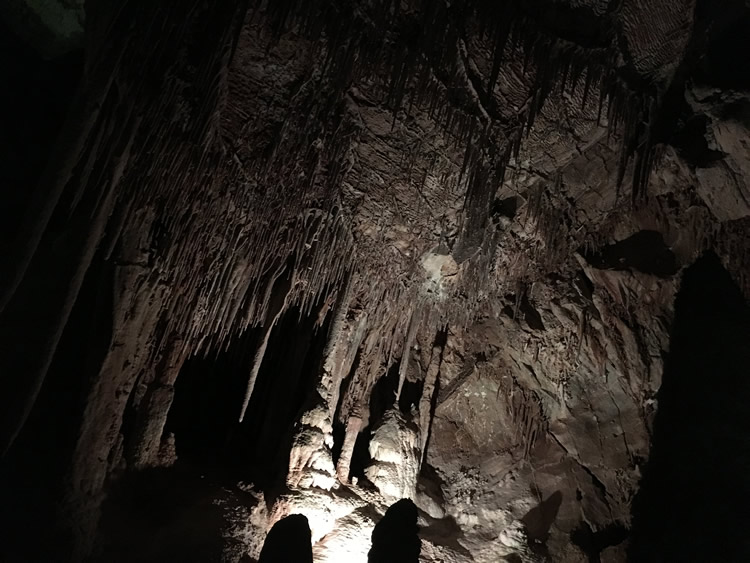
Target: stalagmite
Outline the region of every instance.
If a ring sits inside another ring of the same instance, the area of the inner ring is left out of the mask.
[[[361,417],[358,413],[359,409],[355,409],[353,414],[350,415],[347,421],[344,440],[338,462],[336,467],[336,471],[339,482],[345,484],[349,483],[349,476],[352,457],[356,441],[362,426],[363,421]]]
[[[308,402],[311,406],[303,413],[297,423],[289,458],[289,468],[287,478],[287,485],[293,488],[303,486],[315,486],[329,490],[333,485],[335,471],[331,453],[333,444],[331,407],[329,403],[332,383],[339,377],[338,370],[340,369],[346,336],[344,329],[351,296],[351,278],[347,278],[341,294],[337,296],[326,346],[323,352],[323,368],[316,388]]]
[[[412,414],[405,415],[397,408],[392,408],[387,411],[372,433],[368,448],[372,461],[364,472],[368,479],[374,484],[385,499],[393,501],[402,498],[415,498],[420,467],[420,432],[417,421],[413,420]]]

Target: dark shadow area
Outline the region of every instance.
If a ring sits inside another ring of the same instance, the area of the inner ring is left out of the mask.
[[[275,524],[266,537],[259,559],[258,563],[312,563],[313,559],[311,537],[311,533],[307,518],[299,514],[293,514],[284,518]]]
[[[708,167],[713,163],[720,160],[725,156],[721,152],[710,148],[708,141],[709,135],[708,131],[709,119],[705,114],[692,115],[688,105],[683,102],[685,107],[684,113],[688,115],[684,123],[679,123],[675,128],[669,143],[679,150],[681,156],[695,167]]]
[[[557,517],[563,498],[562,492],[558,491],[542,501],[535,507],[530,510],[521,520],[524,524],[526,528],[529,540],[540,543],[545,543],[549,537],[549,532]]]
[[[107,349],[111,324],[112,265],[104,262],[100,252],[92,263],[59,344],[44,384],[27,421],[12,447],[0,464],[0,520],[4,523],[0,553],[0,561],[55,560],[62,557],[68,547],[67,537],[57,537],[56,516],[62,478],[74,446],[83,407],[85,388]],[[3,72],[0,90],[0,249],[16,240],[40,177],[48,162],[81,78],[84,60],[84,51],[78,50],[54,59],[45,59],[19,36],[6,20],[0,18],[0,68]],[[22,321],[33,326],[48,322],[44,311],[29,310]]]
[[[675,314],[669,353],[660,390],[651,451],[639,492],[633,504],[633,526],[628,559],[635,563],[664,562],[716,562],[729,563],[750,561],[750,478],[748,472],[750,468],[750,407],[750,310],[740,291],[715,255],[709,253],[685,271],[675,303]]]
[[[582,522],[580,526],[571,533],[570,536],[572,543],[580,548],[587,556],[590,563],[601,563],[601,552],[607,548],[613,546],[618,546],[627,539],[629,534],[628,529],[619,524],[613,524],[597,531],[593,531],[587,522]]]
[[[436,469],[425,460],[420,467],[420,472],[418,477],[417,488],[418,492],[430,498],[438,505],[444,506],[446,501],[443,492],[444,489],[447,485]]]
[[[540,313],[535,309],[529,300],[525,291],[520,302],[519,310],[523,313],[525,321],[532,330],[544,331],[545,329]]]
[[[519,198],[515,196],[512,196],[501,200],[496,198],[493,203],[491,213],[492,217],[505,217],[509,219],[515,218],[519,204],[518,202]]]
[[[229,440],[234,427],[238,424],[238,418],[255,351],[262,336],[259,329],[250,329],[232,341],[226,350],[206,357],[196,356],[186,361],[176,381],[174,401],[170,409],[164,433],[174,432],[178,458],[198,465],[231,464],[240,461],[233,458]]]
[[[421,550],[421,541],[418,535],[419,529],[417,523],[418,512],[415,504],[410,499],[401,499],[390,507],[382,518],[376,525],[372,534],[372,546],[368,555],[368,563],[418,563]]]
[[[308,396],[313,390],[322,360],[329,320],[318,326],[320,307],[315,307],[308,316],[301,316],[299,309],[293,308],[284,314],[272,331],[243,423],[238,422],[242,403],[256,350],[262,338],[260,329],[248,331],[229,345],[228,349],[212,357],[195,357],[186,362],[175,384],[175,397],[164,431],[174,433],[178,458],[204,470],[216,471],[238,479],[250,479],[262,486],[274,486],[286,473],[294,423]]]
[[[31,194],[48,160],[81,77],[83,66],[83,51],[77,51],[53,60],[45,60],[29,45],[19,38],[4,20],[0,19],[0,64],[3,86],[0,90],[0,187],[0,241],[12,240],[18,231]]]
[[[424,385],[424,381],[420,379],[418,380],[411,380],[407,377],[404,382],[398,404],[400,411],[404,414],[409,414],[413,409],[417,409],[421,398]]]
[[[426,461],[432,439],[432,432],[433,426],[431,423],[428,428],[428,432],[422,457],[423,461],[420,475],[425,475],[429,480],[434,475],[438,483],[442,481],[434,470],[430,473],[426,475],[426,468],[432,469]],[[439,368],[435,381],[434,387],[430,401],[430,419],[434,421],[442,384]],[[436,347],[440,347],[440,363],[442,364],[445,349],[448,337],[448,325],[437,332],[433,344],[433,351]],[[442,487],[439,486],[440,495],[442,496]],[[423,387],[420,393],[423,393]]]
[[[624,240],[605,246],[594,252],[582,252],[582,254],[591,265],[599,269],[620,270],[633,270],[662,277],[668,277],[674,275],[679,269],[675,255],[664,242],[660,232],[645,230],[638,232]]]
[[[63,479],[67,472],[79,432],[90,382],[99,371],[110,345],[112,324],[114,272],[113,264],[104,260],[99,252],[89,269],[58,346],[43,386],[27,421],[10,451],[0,464],[0,518],[4,523],[4,536],[8,539],[0,544],[0,562],[60,560],[70,545],[68,531],[59,526],[57,510],[61,499]],[[34,312],[30,312],[29,322],[35,322]]]
[[[447,516],[441,519],[432,521],[428,526],[419,530],[419,536],[424,539],[435,545],[444,546],[470,559],[472,555],[458,540],[464,537],[463,531],[453,517]]]
[[[212,480],[178,468],[152,469],[128,474],[115,485],[104,505],[96,554],[92,559],[93,563],[128,563],[132,562],[155,563],[170,561],[197,563],[221,560],[224,543],[222,531],[225,526],[224,509],[217,501],[226,497],[226,491]]]
[[[704,83],[727,89],[747,89],[750,85],[750,6],[740,0],[727,0],[720,2],[713,0],[699,0],[696,13],[700,19],[712,22],[705,35],[705,52],[698,62],[696,72],[696,79]]]

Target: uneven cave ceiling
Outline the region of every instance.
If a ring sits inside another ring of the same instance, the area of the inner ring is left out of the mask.
[[[0,196],[0,372],[6,382],[0,398],[0,505],[13,533],[0,554],[9,561],[255,561],[270,526],[292,512],[308,517],[316,562],[366,560],[373,525],[393,502],[407,496],[418,505],[422,562],[552,562],[748,561],[745,458],[750,284],[750,6],[741,0],[382,0],[101,2],[85,3],[86,47],[61,21],[83,22],[80,2],[21,3],[3,12],[3,59],[14,87],[2,93],[2,178],[11,188]]]

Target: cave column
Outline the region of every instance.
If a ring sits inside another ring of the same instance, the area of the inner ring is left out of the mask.
[[[317,387],[308,402],[309,405],[298,421],[289,458],[289,468],[287,478],[287,485],[292,488],[311,486],[329,489],[335,484],[335,471],[332,454],[333,440],[333,431],[332,424],[336,403],[331,404],[331,400],[338,401],[339,392],[338,388],[343,377],[342,372],[351,369],[351,361],[343,357],[352,336],[346,326],[346,316],[349,309],[351,281],[347,280],[336,302],[327,343],[324,352],[324,364]],[[337,387],[334,394],[333,387]]]
[[[344,441],[336,469],[338,480],[344,484],[348,484],[351,462],[357,438],[363,424],[361,413],[361,406],[353,410],[347,421]]]
[[[164,355],[161,374],[157,374],[156,380],[150,384],[138,413],[133,448],[129,455],[130,461],[136,469],[160,464],[160,455],[164,437],[163,432],[174,397],[174,385],[186,358],[184,342],[183,338],[174,338],[170,342]]]
[[[162,314],[161,305],[169,299],[169,287],[165,284],[149,284],[151,273],[146,267],[130,263],[124,266],[118,266],[115,271],[115,302],[122,305],[115,308],[114,328],[111,346],[90,389],[67,480],[66,498],[63,509],[63,518],[75,527],[75,561],[88,552],[97,522],[102,489],[111,471],[121,460],[123,438],[121,430],[125,409],[138,377],[150,360],[150,344],[158,339],[158,324]]]

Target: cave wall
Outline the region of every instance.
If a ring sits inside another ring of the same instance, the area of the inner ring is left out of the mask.
[[[596,2],[471,3],[462,11],[415,2],[370,4],[328,2],[263,4],[167,2],[144,11],[133,1],[115,15],[91,8],[84,76],[61,137],[26,207],[28,215],[3,246],[2,371],[11,374],[2,429],[6,475],[19,475],[37,463],[33,447],[55,439],[47,423],[65,408],[48,408],[62,388],[70,415],[49,485],[36,504],[48,504],[56,552],[76,561],[107,541],[96,534],[105,494],[128,476],[189,461],[179,441],[190,435],[190,398],[210,389],[190,380],[230,378],[229,390],[218,391],[207,416],[225,421],[202,438],[235,441],[224,455],[257,464],[267,447],[254,449],[244,442],[280,443],[282,471],[267,472],[264,486],[242,485],[237,495],[266,495],[234,520],[235,555],[257,556],[258,543],[249,539],[297,508],[308,511],[320,561],[363,537],[395,496],[413,497],[421,511],[426,560],[623,560],[633,502],[651,446],[681,270],[710,248],[747,296],[747,247],[747,92],[703,71],[706,58],[727,47],[711,33],[706,47],[695,40],[726,18],[691,2],[623,3],[619,8]],[[284,432],[263,431],[273,404]],[[236,482],[257,477],[246,467],[229,479]],[[87,333],[84,367],[75,365]]]

